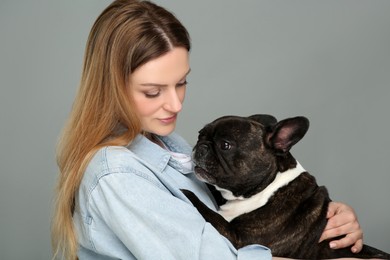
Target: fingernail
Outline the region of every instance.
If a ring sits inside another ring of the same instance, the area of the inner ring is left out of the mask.
[[[330,242],[329,246],[331,247],[329,248],[335,249],[337,246],[337,244],[333,242]]]
[[[357,248],[353,247],[351,249],[353,253],[356,253],[357,252]]]

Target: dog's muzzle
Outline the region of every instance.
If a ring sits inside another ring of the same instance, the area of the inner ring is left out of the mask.
[[[203,143],[204,144],[199,144],[201,145],[197,146],[196,150],[196,154],[198,157],[202,157],[206,155],[208,153],[209,149],[208,145]]]

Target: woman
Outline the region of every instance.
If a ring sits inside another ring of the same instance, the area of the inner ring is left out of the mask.
[[[216,204],[205,185],[194,177],[190,158],[191,148],[182,138],[174,133],[177,117],[182,107],[186,88],[186,77],[190,71],[189,62],[190,41],[187,31],[171,13],[153,3],[134,0],[117,0],[105,9],[95,22],[88,39],[80,88],[75,100],[70,117],[59,146],[58,161],[60,172],[52,230],[54,258],[79,259],[209,259],[215,257],[222,259],[250,259],[261,257],[271,259],[270,250],[260,245],[253,245],[237,250],[209,224],[199,214],[179,190],[184,188],[192,191],[211,208],[215,208]],[[321,239],[347,234],[344,239],[332,242],[334,248],[354,245],[353,250],[358,251],[362,248],[362,233],[352,208],[339,203],[333,203],[330,208],[328,226]]]

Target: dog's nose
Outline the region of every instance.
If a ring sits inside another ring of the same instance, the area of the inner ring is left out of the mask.
[[[198,146],[197,151],[198,156],[202,157],[207,154],[208,150],[208,145],[204,144],[202,144]]]

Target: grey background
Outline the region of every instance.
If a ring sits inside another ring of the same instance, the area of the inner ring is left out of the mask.
[[[193,145],[196,139],[197,132],[203,125],[219,116],[228,114],[247,115],[258,113],[270,113],[281,119],[302,114],[310,119],[311,126],[305,138],[293,148],[293,152],[304,167],[316,176],[319,182],[327,186],[334,200],[343,201],[355,209],[365,232],[365,242],[390,252],[390,171],[388,166],[390,141],[389,102],[390,90],[390,1],[385,0],[271,1],[248,0],[244,1],[223,0],[217,1],[177,1],[160,0],[156,2],[172,10],[188,28],[192,37],[193,47],[187,97],[177,130]],[[47,0],[23,1],[0,0],[0,138],[2,148],[0,152],[0,259],[50,259],[49,231],[51,203],[57,172],[54,155],[57,139],[71,106],[79,80],[85,43],[90,27],[97,16],[110,1],[51,1]]]

